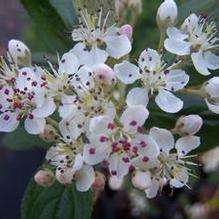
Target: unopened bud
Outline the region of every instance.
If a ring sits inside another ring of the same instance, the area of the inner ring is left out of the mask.
[[[111,176],[109,179],[109,187],[113,190],[118,190],[122,188],[123,182],[123,178],[119,178],[115,176]]]
[[[47,170],[41,170],[37,172],[34,177],[35,182],[39,185],[44,187],[48,187],[52,186],[55,181],[55,177],[53,173],[51,172],[53,171]]]
[[[121,26],[119,33],[123,35],[127,36],[130,41],[132,40],[133,30],[132,26],[128,24],[124,24],[126,25]]]
[[[173,26],[176,22],[178,14],[178,11],[177,6],[174,0],[165,0],[160,6],[158,9],[157,14],[157,23],[160,28],[162,28],[166,29],[168,27]]]
[[[22,42],[21,41],[12,39],[12,40],[9,41],[8,46],[8,51],[13,60],[16,64],[21,65],[30,66],[31,64],[31,53],[28,47]]]
[[[94,190],[95,191],[100,191],[104,190],[106,180],[105,176],[101,173],[100,172],[96,172],[95,175],[95,180],[92,186],[92,187]]]
[[[117,15],[122,14],[123,11],[129,9],[133,10],[135,13],[140,14],[142,11],[142,0],[115,0],[115,7]]]
[[[133,174],[132,181],[133,186],[141,190],[144,190],[148,188],[151,184],[151,177],[149,172],[148,172],[137,171]]]
[[[176,123],[175,130],[178,134],[182,136],[189,135],[193,135],[197,133],[200,129],[203,123],[203,121],[201,117],[197,115],[189,115],[187,116],[183,116],[178,119]]]
[[[53,142],[56,138],[58,134],[57,131],[52,125],[48,124],[45,126],[44,132],[40,134],[40,136],[44,141],[49,142]]]
[[[110,67],[104,64],[101,64],[97,66],[94,70],[95,79],[99,82],[105,85],[110,85],[114,84],[116,80],[114,72]]]

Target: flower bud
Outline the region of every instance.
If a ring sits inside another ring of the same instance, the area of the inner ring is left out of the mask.
[[[100,191],[104,190],[106,180],[105,176],[101,173],[100,172],[96,172],[95,175],[95,180],[92,186],[92,188],[96,191]]]
[[[108,183],[109,183],[109,187],[113,190],[118,190],[122,188],[123,182],[124,181],[123,178],[119,178],[116,176],[111,176]]]
[[[144,190],[148,188],[151,184],[151,177],[149,172],[148,172],[137,171],[133,174],[132,181],[133,186],[141,190]]]
[[[29,49],[23,42],[16,40],[13,39],[8,42],[8,51],[13,60],[16,64],[21,65],[30,66],[31,64],[31,53]]]
[[[115,83],[116,80],[114,72],[108,65],[104,64],[99,64],[99,66],[98,64],[94,70],[94,75],[96,80],[100,83],[104,85],[108,85],[109,86]]]
[[[215,113],[219,114],[219,77],[214,77],[209,80],[209,81],[204,84],[201,90],[202,93],[205,98],[206,103],[209,109],[210,110]]]
[[[47,142],[51,142],[55,141],[57,135],[58,135],[57,131],[52,125],[48,124],[47,124],[44,129],[44,132],[40,134],[40,136],[43,140]]]
[[[132,40],[133,30],[132,26],[128,24],[124,24],[126,25],[121,26],[119,33],[123,35],[127,36],[130,41]]]
[[[55,181],[55,177],[53,173],[51,172],[53,171],[51,171],[47,169],[48,170],[41,170],[36,173],[34,177],[35,182],[39,185],[44,187],[48,187],[52,186]]]
[[[142,0],[115,0],[115,7],[117,15],[118,15],[124,11],[124,10],[131,9],[135,11],[135,13],[140,14],[141,14],[142,10]]]
[[[187,116],[183,116],[178,119],[176,123],[175,129],[178,134],[182,136],[189,135],[193,135],[197,133],[200,129],[203,123],[203,121],[201,117],[197,115],[189,115]]]
[[[174,0],[165,0],[160,6],[158,9],[157,14],[157,22],[159,27],[162,28],[166,28],[174,25],[177,19],[178,13],[178,11],[177,6]]]

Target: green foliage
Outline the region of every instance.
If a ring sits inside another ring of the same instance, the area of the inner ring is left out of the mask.
[[[71,48],[73,44],[71,41],[71,32],[73,25],[77,22],[71,0],[65,0],[61,1],[55,0],[20,0],[34,22],[28,29],[26,33],[27,42],[31,49],[41,55],[40,60],[38,55],[33,54],[33,60],[41,63],[45,62],[42,55],[44,55],[50,58],[51,54],[56,55],[56,52],[62,53],[67,50]]]
[[[23,198],[22,207],[22,219],[89,219],[91,215],[93,206],[93,201],[92,192],[88,192],[82,193],[77,192],[74,184],[66,186],[56,183],[52,186],[48,188],[41,187],[36,184],[33,179],[29,183]]]
[[[45,148],[48,147],[48,144],[46,143],[37,136],[33,135],[29,135],[24,129],[24,128],[20,126],[14,132],[6,134],[3,136],[2,145],[5,147],[16,150],[21,150],[30,149],[37,146]]]

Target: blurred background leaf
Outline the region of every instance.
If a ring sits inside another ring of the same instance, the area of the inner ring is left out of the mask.
[[[3,147],[6,147],[10,149],[17,150],[21,150],[30,149],[34,147],[38,147],[47,148],[48,146],[49,145],[42,140],[41,140],[39,136],[34,135],[30,135],[26,132],[22,126],[19,126],[14,132],[5,134],[2,139],[1,143]]]
[[[93,207],[93,197],[91,191],[87,192],[79,193],[76,189],[74,184],[66,186],[59,184],[61,183],[56,183],[52,186],[48,188],[42,187],[36,184],[32,178],[27,188],[24,195],[22,205],[22,219],[90,219]]]

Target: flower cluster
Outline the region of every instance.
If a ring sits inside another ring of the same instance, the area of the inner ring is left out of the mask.
[[[163,47],[168,51],[177,55],[175,62],[170,63],[161,52],[150,48],[144,49],[140,55],[137,64],[132,63],[127,59],[132,47],[132,27],[127,24],[119,27],[115,25],[109,26],[107,20],[110,12],[103,18],[103,9],[99,9],[96,15],[90,15],[86,9],[79,9],[80,16],[78,25],[72,32],[72,38],[75,43],[73,48],[58,58],[58,68],[48,61],[48,68],[32,64],[30,50],[25,44],[17,40],[9,40],[7,56],[1,57],[0,70],[0,132],[13,132],[21,123],[29,134],[37,135],[52,144],[46,154],[45,169],[39,171],[34,178],[41,186],[49,186],[56,180],[63,184],[69,184],[74,181],[79,191],[87,191],[92,187],[96,189],[103,188],[105,181],[104,175],[96,170],[96,165],[106,168],[109,174],[109,183],[113,189],[119,189],[128,175],[134,187],[144,191],[148,198],[153,198],[166,185],[177,188],[187,186],[189,182],[189,176],[193,176],[190,166],[195,165],[190,159],[194,155],[187,155],[200,145],[200,137],[195,135],[200,129],[203,122],[200,116],[196,115],[180,116],[172,130],[157,127],[145,128],[145,124],[150,116],[151,103],[155,102],[162,112],[169,113],[179,112],[183,107],[183,100],[177,96],[180,91],[185,91],[190,79],[189,73],[183,69],[185,60],[194,64],[195,69],[202,75],[210,75],[209,70],[219,69],[219,58],[215,53],[218,41],[214,23],[208,24],[205,19],[192,14],[187,18],[180,28],[173,27],[177,18],[177,6],[173,0],[165,0],[161,5],[158,11],[157,18],[159,26],[163,25],[162,31],[166,33],[167,39],[163,40]],[[203,85],[201,91],[210,110],[219,114],[219,82],[218,77],[214,77]]]

